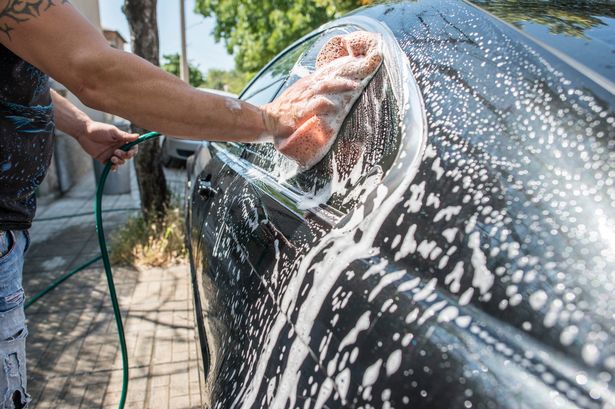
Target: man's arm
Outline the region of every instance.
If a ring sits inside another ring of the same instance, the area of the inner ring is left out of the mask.
[[[329,77],[301,83],[301,88],[288,93],[285,97],[261,108],[226,97],[198,91],[176,78],[135,55],[111,48],[101,34],[65,0],[32,0],[28,2],[13,0],[0,0],[0,42],[15,53],[62,83],[87,105],[93,108],[119,115],[142,127],[181,137],[216,140],[255,141],[273,137],[283,138],[289,135],[303,122],[312,116],[330,111],[334,108],[324,94],[332,92],[343,92],[358,86],[356,79]],[[27,10],[28,4],[37,3],[37,9],[20,12],[12,7],[19,2]]]
[[[54,90],[51,90],[51,94],[53,103],[56,128],[75,138],[80,144],[84,150],[94,158],[104,163],[110,160],[113,164],[114,168],[125,163],[125,161],[132,158],[137,152],[136,146],[126,153],[118,148],[126,143],[135,140],[139,135],[124,132],[112,125],[94,121],[86,114],[80,110],[67,99],[63,97]]]

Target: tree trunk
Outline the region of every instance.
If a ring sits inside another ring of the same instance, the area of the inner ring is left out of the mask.
[[[166,182],[161,163],[161,151],[158,139],[154,139],[139,145],[139,152],[135,159],[135,164],[140,192],[141,205],[145,219],[149,222],[164,217],[169,198]],[[125,0],[122,9],[127,18],[130,28],[132,49],[134,53],[159,67],[159,46],[156,7],[157,0]],[[132,124],[132,132],[141,134],[147,131]],[[140,97],[135,94],[135,98]]]

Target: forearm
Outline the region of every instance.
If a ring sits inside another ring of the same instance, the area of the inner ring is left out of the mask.
[[[329,113],[339,108],[326,95],[353,90],[359,86],[358,80],[366,75],[360,64],[350,70],[334,67],[298,81],[273,102],[260,108],[234,99],[198,91],[178,79],[136,56],[110,47],[97,28],[92,25],[66,1],[48,2],[47,8],[33,14],[30,7],[12,8],[13,18],[0,12],[0,23],[5,29],[0,31],[0,43],[23,59],[63,84],[88,106],[124,117],[141,127],[180,137],[199,139],[248,142],[275,139],[276,143],[292,134],[296,129],[316,115]],[[73,105],[56,95],[56,115],[58,128],[77,136],[85,118]],[[0,9],[7,8],[8,0],[0,0]],[[11,0],[12,6],[23,2]]]
[[[45,72],[64,85],[83,102],[90,107],[122,116],[142,127],[176,136],[200,139],[251,141],[264,136],[267,126],[263,118],[263,112],[257,107],[220,96],[200,92],[135,55],[111,48],[99,31],[66,2],[57,2],[35,17],[22,12],[24,24],[11,22],[11,38],[0,35],[0,42],[22,58]],[[65,112],[70,119],[72,112],[63,110],[64,104],[60,103],[58,109],[59,127],[74,125],[61,123]],[[7,20],[0,15],[0,23],[8,24]],[[7,2],[0,0],[0,7]]]
[[[70,101],[59,94],[55,91],[51,89],[51,95],[54,108],[55,124],[56,128],[67,134],[72,136],[77,139],[82,135],[86,133],[88,123],[91,119],[86,114],[73,105]]]
[[[175,77],[134,55],[109,48],[105,57],[85,68],[80,75],[86,77],[82,88],[75,92],[88,106],[124,117],[141,127],[183,138],[251,142],[264,139],[271,127],[260,108],[235,99],[197,90]]]

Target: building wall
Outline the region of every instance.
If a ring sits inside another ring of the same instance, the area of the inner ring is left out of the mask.
[[[126,43],[122,36],[117,31],[111,30],[103,30],[103,32],[108,43],[113,47],[121,50],[125,50],[125,47]]]
[[[99,9],[99,0],[71,0],[71,4],[77,8],[91,23],[101,30],[100,14]]]
[[[56,129],[54,140],[54,151],[51,165],[45,179],[39,189],[39,196],[57,195],[66,192],[79,181],[81,177],[92,171],[93,159],[83,151],[77,141],[72,137]],[[71,0],[71,4],[77,8],[90,22],[102,32],[98,0]],[[84,105],[60,83],[51,80],[51,87],[66,97],[76,106],[96,121],[109,122],[110,117],[103,113],[89,108]]]

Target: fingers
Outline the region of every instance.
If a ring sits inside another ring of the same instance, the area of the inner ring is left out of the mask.
[[[110,160],[114,167],[116,167],[125,164],[126,161],[123,159],[116,156],[112,156]]]
[[[312,117],[324,115],[333,112],[352,100],[352,92],[358,90],[363,84],[364,80],[374,74],[382,62],[382,56],[380,35],[366,32],[358,32],[345,35],[332,37],[321,49],[317,57],[316,70],[311,74],[300,79],[276,98],[273,116],[279,119],[278,124],[283,122],[279,118],[284,118],[284,132],[280,132],[281,126],[276,126],[273,132],[275,137],[290,134],[310,121]],[[310,135],[323,134],[322,129],[318,128],[319,132],[313,131],[301,134]],[[313,130],[317,128],[309,127]]]
[[[127,151],[124,151],[120,149],[116,149],[113,154],[114,156],[119,158],[123,160],[128,160],[134,157],[138,152],[138,148],[136,146]]]
[[[139,135],[139,134],[128,133],[120,130],[121,129],[115,128],[113,129],[112,130],[112,136],[113,140],[119,143],[124,144],[134,141],[134,140],[138,139]]]
[[[122,132],[123,134],[123,141],[126,143],[134,141],[139,138],[140,135],[137,133],[130,133]]]
[[[113,153],[113,156],[111,156],[110,161],[112,164],[112,170],[116,171],[118,167],[125,164],[129,160],[133,158],[138,152],[138,148],[135,146],[128,151],[124,151],[120,149],[116,149]]]
[[[323,96],[319,96],[312,100],[306,107],[306,112],[311,116],[316,115],[320,115],[332,112],[335,110],[336,106],[332,101],[327,98]]]
[[[123,131],[117,128],[112,129],[113,135],[113,139],[118,142],[126,143],[131,142],[137,139],[139,135],[126,132]]]
[[[327,81],[322,81],[319,85],[318,92],[323,93],[331,93],[344,92],[353,90],[357,88],[358,84],[357,82],[346,78],[337,78]]]
[[[358,81],[367,77],[374,73],[380,65],[382,61],[382,56],[376,49],[368,55],[346,64],[340,67],[338,74],[341,77],[351,78]]]
[[[133,158],[138,152],[138,147],[136,146],[127,151],[124,151],[120,149],[115,149],[112,155],[109,160],[115,165],[123,165],[127,161]]]

